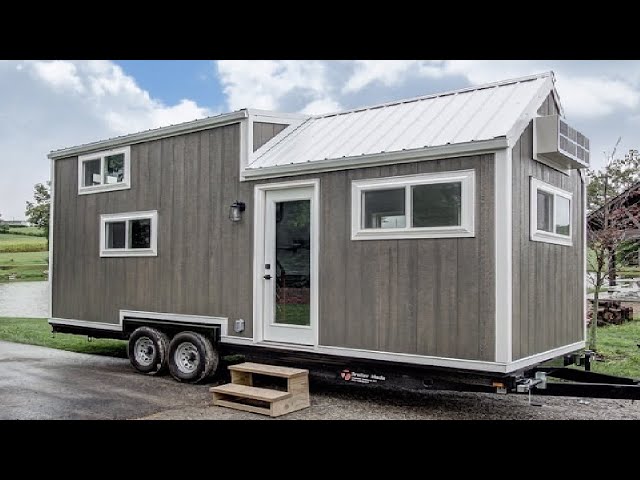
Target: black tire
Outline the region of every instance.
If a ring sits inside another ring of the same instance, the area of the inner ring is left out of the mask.
[[[188,331],[183,331],[174,336],[170,343],[168,353],[168,358],[169,370],[172,376],[179,382],[192,383],[197,383],[212,375],[217,369],[219,361],[219,356],[218,352],[208,338],[199,333]]]
[[[130,336],[128,342],[128,357],[133,367],[140,372],[149,375],[157,375],[166,371],[168,354],[169,340],[168,336],[164,333],[154,328],[142,326],[136,329]],[[140,350],[146,348],[146,354]]]

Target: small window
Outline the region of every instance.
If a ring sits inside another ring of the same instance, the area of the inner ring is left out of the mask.
[[[352,239],[433,238],[460,237],[474,237],[474,198],[475,170],[458,171],[354,181],[352,185]]]
[[[145,256],[157,256],[157,210],[148,212],[139,212],[101,215],[100,223],[101,235],[101,246],[100,257]]]
[[[79,156],[78,161],[79,182],[78,189],[78,194],[85,194],[116,190],[126,189],[130,188],[129,174],[130,170],[130,147],[125,147],[119,149]]]
[[[569,246],[572,246],[571,231],[571,210],[572,194],[568,192],[531,177],[531,240]]]

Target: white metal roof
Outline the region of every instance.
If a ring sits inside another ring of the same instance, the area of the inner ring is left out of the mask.
[[[553,73],[547,73],[489,84],[338,113],[312,117],[296,126],[290,126],[255,152],[246,170],[256,172],[261,169],[274,170],[280,167],[390,153],[486,141],[508,136],[517,124],[523,122],[524,117],[532,117],[540,104],[553,88]]]

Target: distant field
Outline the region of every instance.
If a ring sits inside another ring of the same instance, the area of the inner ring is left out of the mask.
[[[11,227],[7,230],[10,234],[12,233],[26,235],[35,235],[44,236],[44,231],[41,229],[37,227]]]
[[[0,234],[0,253],[5,252],[33,252],[46,250],[47,246],[47,239],[43,237],[39,237],[13,234]]]

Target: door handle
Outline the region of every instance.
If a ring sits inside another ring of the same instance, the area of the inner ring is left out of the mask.
[[[270,274],[267,274],[262,277],[266,280],[268,280],[272,279],[272,276]]]

